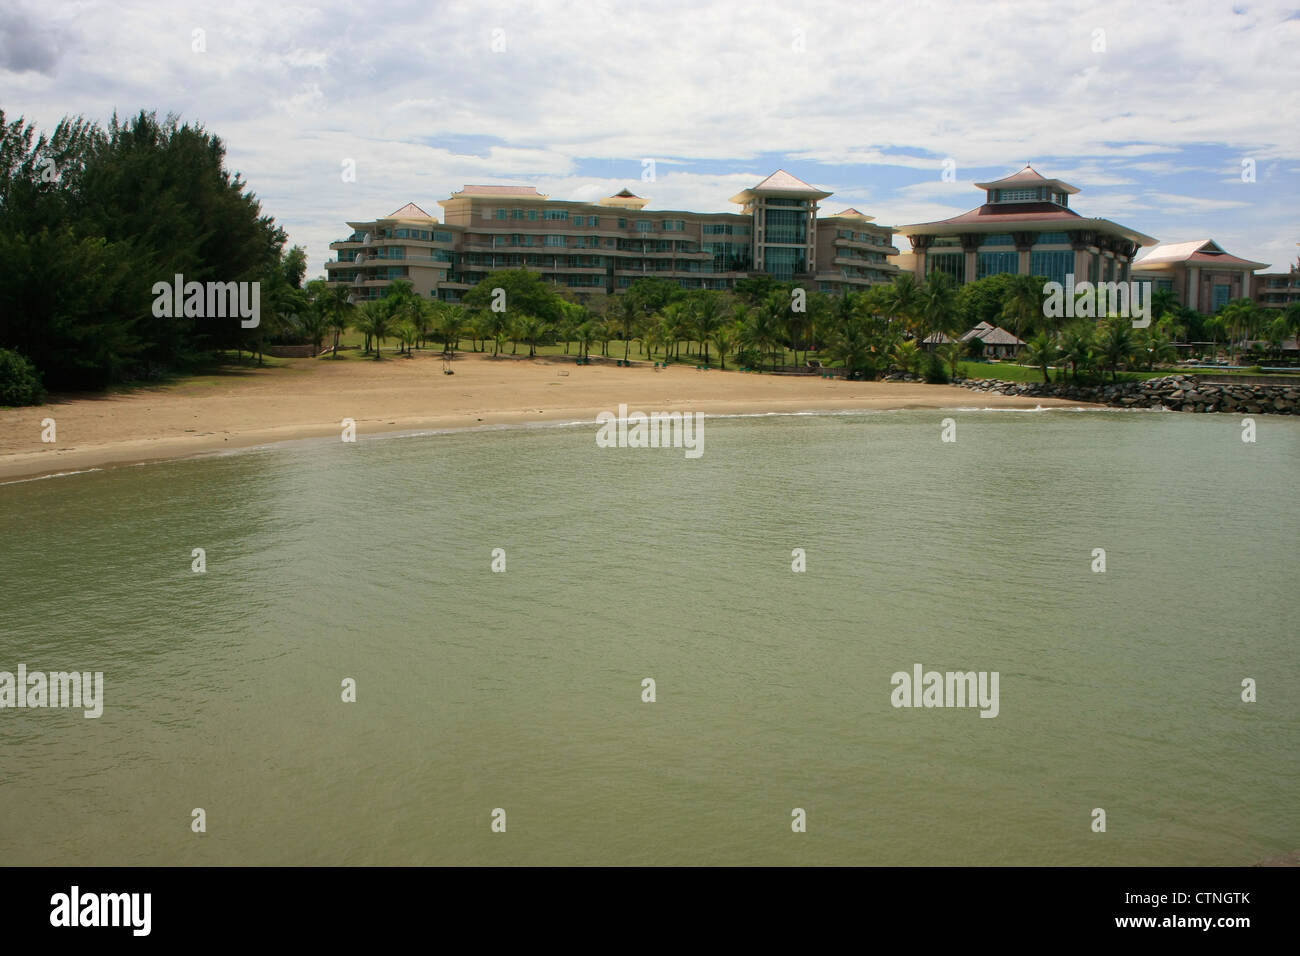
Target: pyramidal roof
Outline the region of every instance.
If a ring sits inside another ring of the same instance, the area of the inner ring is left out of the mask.
[[[825,218],[832,219],[850,219],[862,221],[873,221],[874,217],[862,213],[854,208],[850,207]]]
[[[1208,238],[1184,242],[1158,244],[1143,257],[1133,262],[1132,267],[1135,271],[1143,267],[1168,265],[1180,263],[1217,263],[1223,265],[1233,265],[1255,269],[1266,268],[1268,264],[1246,260],[1228,253],[1214,240]]]
[[[1027,164],[1023,169],[1011,175],[998,180],[974,184],[977,188],[984,189],[1005,188],[1009,187],[1050,185],[1061,191],[1071,194],[1075,194],[1079,192],[1078,188],[1057,179],[1049,179],[1043,176]]]
[[[812,186],[794,176],[782,169],[778,169],[757,185],[743,191],[732,198],[731,203],[747,204],[759,196],[772,196],[818,200],[829,197],[831,193]]]
[[[386,218],[391,219],[433,219],[430,215],[414,203],[409,203],[392,213]]]
[[[774,190],[779,191],[804,191],[812,193],[817,193],[821,192],[808,184],[782,169],[779,169],[753,188],[754,192]]]

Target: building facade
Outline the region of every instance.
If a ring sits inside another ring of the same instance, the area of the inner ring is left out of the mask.
[[[1171,290],[1179,304],[1202,313],[1215,313],[1232,300],[1251,297],[1255,270],[1268,267],[1265,263],[1251,261],[1229,254],[1217,243],[1209,238],[1187,242],[1159,244],[1134,263],[1132,269],[1134,279],[1152,282],[1152,291]]]
[[[352,234],[329,244],[338,257],[325,263],[328,282],[350,285],[358,301],[381,297],[396,279],[409,281],[419,296],[455,301],[494,270],[523,268],[539,272],[545,280],[578,293],[616,294],[641,277],[662,277],[688,289],[730,290],[741,279],[765,273],[783,281],[806,282],[825,292],[840,292],[891,281],[898,270],[888,259],[899,252],[892,244],[892,231],[853,209],[818,219],[819,202],[831,195],[779,170],[760,183],[731,199],[743,208],[738,214],[645,209],[649,202],[626,189],[595,203],[555,200],[531,187],[471,184],[438,203],[444,210],[442,222],[412,203],[379,220],[348,222]]]
[[[1252,297],[1262,306],[1270,308],[1284,309],[1293,304],[1300,303],[1300,258],[1296,264],[1291,266],[1288,272],[1255,274],[1252,281]]]
[[[1074,274],[1076,282],[1127,281],[1130,267],[1139,248],[1155,244],[1156,239],[1104,219],[1085,218],[1070,208],[1070,198],[1080,189],[1056,179],[1047,179],[1027,165],[1022,171],[1000,180],[974,184],[987,193],[984,205],[948,220],[897,227],[910,241],[912,253],[900,257],[899,266],[923,281],[934,272],[947,272],[959,285],[1002,273],[1040,276],[1064,284],[1066,274]]]

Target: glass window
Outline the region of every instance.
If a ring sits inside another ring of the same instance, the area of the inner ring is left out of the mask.
[[[1006,252],[979,252],[977,258],[977,278],[984,278],[988,276],[1009,273],[1014,274],[1018,272],[1019,254],[1013,251]]]
[[[798,210],[768,209],[765,213],[766,242],[771,243],[804,243],[807,239],[807,213]]]
[[[1073,272],[1074,264],[1074,251],[1031,252],[1030,275],[1046,277],[1050,281],[1064,284],[1066,275]]]
[[[547,235],[545,238],[545,245],[552,247],[561,247],[565,246],[565,237],[561,235]]]
[[[590,227],[595,228],[599,228],[600,223],[598,216],[589,216],[589,223]]]
[[[571,218],[571,222],[576,226],[580,227],[584,225],[585,220],[583,216],[576,216]]]
[[[1230,291],[1230,286],[1225,284],[1215,284],[1213,287],[1212,297],[1213,309],[1216,312],[1227,305],[1229,301]]]
[[[937,272],[944,272],[959,283],[964,282],[965,268],[964,254],[943,253],[938,255],[933,253],[927,256],[927,275]]]
[[[775,247],[767,249],[765,255],[766,271],[780,281],[788,281],[793,278],[795,274],[806,272],[804,249]]]

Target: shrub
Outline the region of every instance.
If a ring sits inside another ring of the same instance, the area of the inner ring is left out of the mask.
[[[924,381],[930,384],[946,384],[950,381],[948,371],[944,363],[937,354],[931,352],[924,361],[922,370]]]
[[[0,406],[40,405],[44,400],[45,393],[40,374],[28,359],[14,351],[0,348]]]

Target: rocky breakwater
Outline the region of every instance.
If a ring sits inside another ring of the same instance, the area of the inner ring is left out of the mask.
[[[1061,383],[1019,383],[988,379],[965,379],[954,383],[977,392],[995,392],[1000,394],[1063,399],[1126,408],[1159,408],[1187,412],[1221,412],[1247,414],[1300,414],[1300,380],[1295,384],[1262,384],[1208,383],[1189,375],[1172,375],[1147,381],[1095,386],[1083,386]]]

